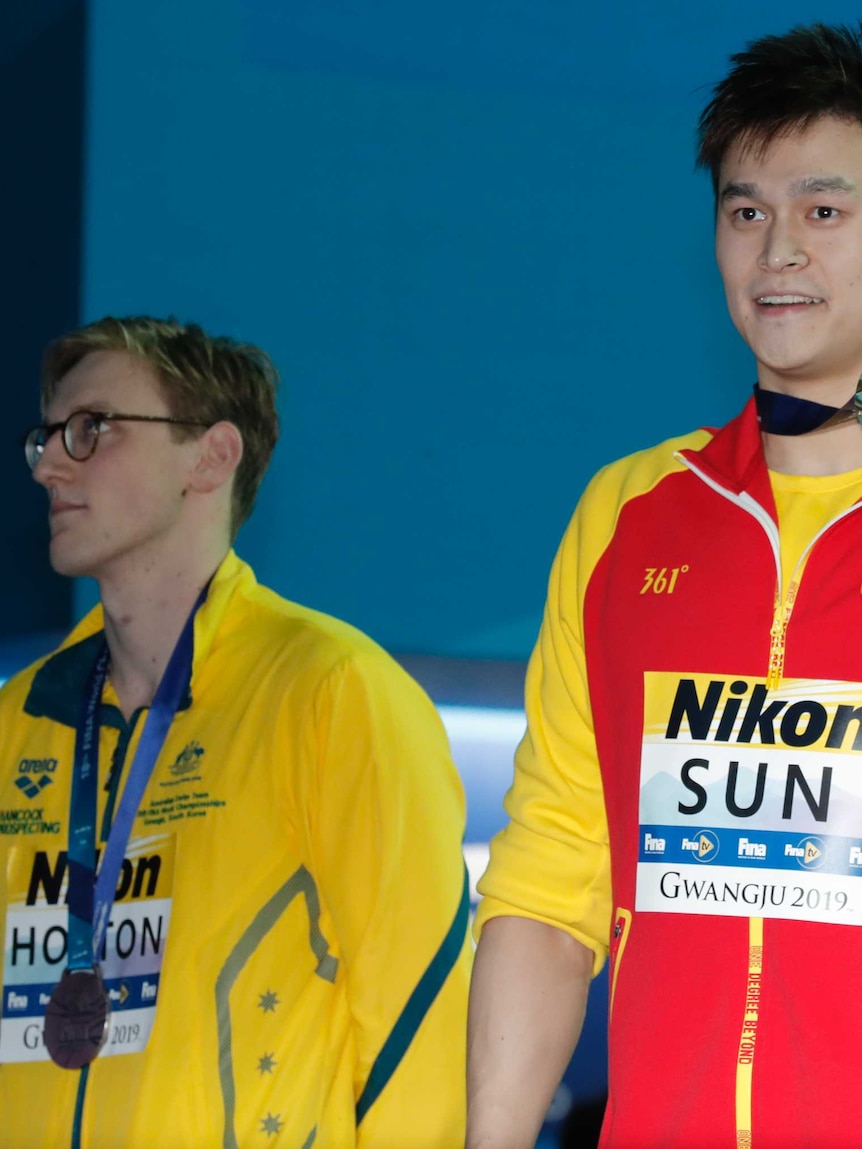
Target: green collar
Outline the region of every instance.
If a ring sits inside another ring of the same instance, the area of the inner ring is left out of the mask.
[[[33,717],[46,719],[77,729],[82,695],[89,674],[104,641],[104,631],[98,631],[77,643],[60,649],[46,660],[34,676],[24,707],[24,712]],[[112,706],[102,706],[102,724],[124,729],[125,723],[119,710]],[[193,704],[190,685],[179,709],[186,710]]]

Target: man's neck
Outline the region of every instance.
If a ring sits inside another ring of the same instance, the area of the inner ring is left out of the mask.
[[[841,474],[862,468],[862,428],[854,417],[841,425],[796,436],[763,434],[764,452],[769,469],[783,474],[819,476]]]
[[[184,625],[200,593],[222,560],[223,554],[193,563],[180,563],[154,572],[141,569],[133,576],[129,572],[100,580],[100,592],[104,615],[106,638],[110,653],[110,678],[120,703],[120,708],[127,720],[139,707],[150,705]]]

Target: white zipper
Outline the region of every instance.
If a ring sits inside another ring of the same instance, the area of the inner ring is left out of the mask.
[[[764,529],[770,542],[776,564],[777,584],[780,592],[782,577],[779,533],[776,523],[761,505],[751,496],[744,492],[737,494],[727,489],[707,475],[682,454],[677,452],[673,456],[696,475],[707,485],[728,500],[754,517]]]
[[[681,453],[675,452],[674,457],[713,490],[754,517],[764,529],[770,542],[776,566],[777,582],[774,605],[773,621],[770,630],[770,645],[769,664],[766,684],[768,689],[776,689],[782,679],[787,630],[799,586],[797,577],[816,542],[837,522],[860,509],[862,503],[856,503],[833,518],[818,531],[808,543],[798,560],[791,575],[785,600],[781,602],[782,577],[779,530],[775,522],[763,507],[745,491],[737,494],[724,487],[702,471]]]

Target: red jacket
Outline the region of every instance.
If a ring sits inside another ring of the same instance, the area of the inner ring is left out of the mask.
[[[855,783],[862,759],[862,550],[858,506],[833,520],[812,545],[788,619],[776,599],[780,569],[775,507],[752,402],[737,419],[716,433],[702,431],[613,464],[592,480],[554,562],[544,623],[527,678],[528,727],[507,807],[512,822],[494,842],[479,923],[496,914],[522,914],[559,925],[611,961],[610,1093],[601,1149],[708,1149],[752,1145],[759,1149],[857,1149],[862,1143],[862,1099],[856,1056],[862,1009],[862,908],[862,786]]]

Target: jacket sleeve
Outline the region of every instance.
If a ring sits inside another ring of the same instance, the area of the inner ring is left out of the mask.
[[[315,712],[318,768],[310,845],[323,896],[332,915],[344,965],[356,1042],[354,1085],[359,1146],[463,1147],[465,1115],[465,1034],[467,991],[473,950],[468,934],[468,897],[461,846],[465,823],[464,797],[442,724],[431,702],[411,678],[382,652],[364,651],[346,658],[330,673],[319,692]]]
[[[478,887],[483,897],[476,918],[476,934],[492,916],[529,916],[567,931],[594,952],[594,972],[598,972],[606,958],[611,908],[610,872],[607,822],[590,705],[582,626],[582,594],[590,571],[584,571],[584,515],[583,506],[574,516],[553,564],[542,626],[528,667],[525,696],[528,729],[516,753],[514,782],[504,801],[510,823],[493,839],[489,866]]]

